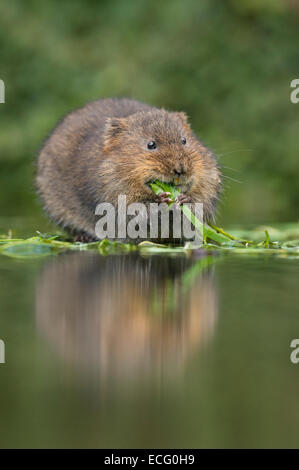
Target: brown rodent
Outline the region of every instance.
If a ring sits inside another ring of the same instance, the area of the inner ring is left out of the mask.
[[[182,193],[178,202],[202,202],[205,221],[212,220],[221,184],[220,171],[214,155],[197,138],[189,127],[186,114],[182,112],[171,112],[129,99],[103,99],[88,104],[83,107],[68,114],[58,125],[46,141],[38,157],[37,187],[47,212],[54,221],[71,233],[87,240],[97,239],[95,232],[96,221],[95,208],[101,202],[109,202],[117,206],[118,194],[127,195],[127,204],[134,202],[150,203],[158,200],[167,201],[167,193],[157,198],[147,184],[157,179],[166,182],[176,182]]]

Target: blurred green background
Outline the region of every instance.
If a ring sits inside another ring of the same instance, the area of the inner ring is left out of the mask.
[[[217,222],[224,224],[265,223],[298,220],[299,193],[298,126],[299,104],[290,103],[290,81],[299,77],[299,2],[295,0],[163,0],[88,0],[57,1],[11,0],[0,5],[0,77],[6,84],[6,103],[0,105],[1,126],[0,139],[1,190],[0,211],[1,216],[31,216],[38,219],[42,213],[34,188],[35,158],[43,140],[59,119],[69,111],[95,99],[114,96],[128,96],[159,106],[188,112],[193,127],[201,138],[219,157],[225,176],[225,187]]]

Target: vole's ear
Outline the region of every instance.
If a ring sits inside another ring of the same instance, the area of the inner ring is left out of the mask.
[[[105,125],[104,138],[104,148],[108,146],[113,145],[113,143],[127,128],[127,124],[125,119],[119,118],[107,118]]]
[[[189,129],[190,128],[188,122],[188,117],[185,112],[171,112],[172,116],[178,121],[187,129]]]

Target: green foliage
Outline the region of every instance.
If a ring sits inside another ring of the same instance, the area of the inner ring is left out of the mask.
[[[216,226],[215,229],[211,228],[196,218],[189,208],[189,207],[183,204],[180,208],[189,221],[192,223],[196,230],[198,230],[202,236],[204,243],[209,239],[216,243],[223,244],[232,243],[233,237],[228,235],[224,235],[224,232],[220,233],[219,229]],[[169,196],[172,201],[169,205],[170,206],[174,203],[176,198],[180,193],[178,189],[171,185],[162,182],[158,180],[150,184],[150,185],[154,193],[158,194],[162,192],[169,192]],[[235,242],[238,244],[238,241]]]
[[[183,254],[187,256],[199,254],[201,256],[230,253],[240,255],[268,255],[299,257],[299,239],[291,238],[299,235],[299,227],[294,225],[290,228],[287,226],[279,230],[272,227],[263,227],[250,231],[233,231],[230,235],[217,227],[213,229],[206,227],[208,242],[203,243],[202,247],[195,247],[188,245],[176,247],[144,241],[136,245],[122,243],[105,239],[98,242],[86,243],[67,241],[60,235],[49,235],[38,232],[38,235],[27,239],[15,239],[2,235],[0,239],[0,254],[14,258],[25,259],[39,258],[51,255],[55,255],[68,250],[79,251],[93,250],[104,256],[109,255],[137,251],[144,256],[155,254],[161,254],[175,256]],[[245,242],[242,238],[245,232],[249,240]],[[210,264],[208,258],[202,265]]]
[[[27,0],[11,0],[0,5],[0,40],[1,44],[0,75],[6,86],[6,103],[0,106],[1,131],[0,136],[0,185],[1,189],[0,210],[2,215],[39,215],[40,208],[35,199],[34,176],[34,160],[43,140],[60,118],[69,111],[91,100],[111,96],[130,96],[158,106],[187,111],[196,132],[219,156],[225,175],[230,178],[240,180],[242,185],[225,177],[225,189],[220,211],[220,223],[264,223],[297,219],[299,201],[298,182],[299,175],[298,142],[298,106],[290,103],[290,82],[298,73],[298,33],[299,13],[295,3],[278,0],[241,1],[195,0],[137,0],[94,1],[76,0],[69,2]]]

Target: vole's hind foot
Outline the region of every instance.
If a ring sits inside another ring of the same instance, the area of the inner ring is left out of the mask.
[[[175,200],[177,204],[177,205],[181,206],[180,205],[189,203],[193,202],[191,201],[191,197],[185,194],[179,194],[181,195],[177,196]]]
[[[74,242],[87,243],[93,242],[95,240],[92,237],[87,234],[83,233],[79,234],[74,237]]]

